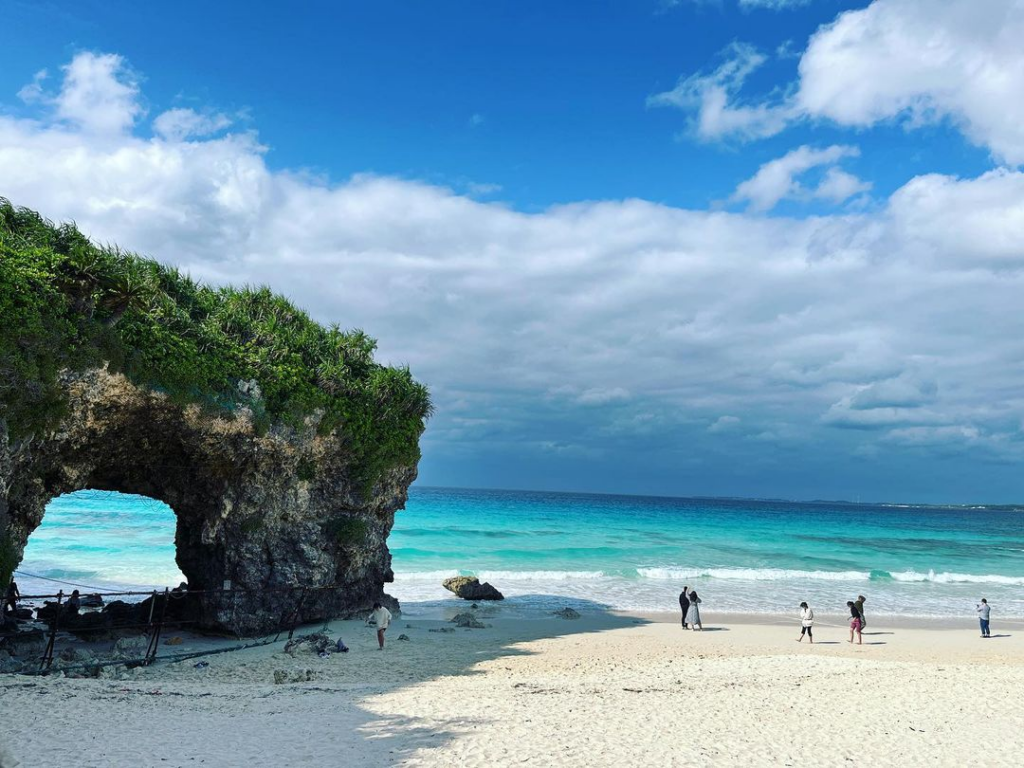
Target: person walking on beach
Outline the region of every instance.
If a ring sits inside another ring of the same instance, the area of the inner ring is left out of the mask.
[[[800,618],[801,622],[801,634],[797,642],[802,642],[805,633],[809,640],[810,644],[813,644],[813,637],[812,630],[814,618],[813,610],[809,606],[807,602],[801,602],[800,606],[801,610]]]
[[[686,630],[688,626],[687,615],[690,604],[690,601],[688,595],[688,586],[684,586],[679,596],[679,601],[682,617],[682,628]]]
[[[861,625],[861,629],[864,629],[866,626],[866,617],[864,611],[864,603],[866,599],[863,595],[859,595],[855,603],[860,617]]]
[[[850,628],[850,637],[849,641],[852,645],[855,632],[857,637],[857,644],[862,644],[862,639],[861,635],[862,627],[862,623],[861,614],[856,605],[853,601],[848,601],[847,605],[851,613]]]
[[[981,603],[977,605],[977,612],[979,619],[982,639],[991,637],[990,632],[990,607],[985,598],[981,598]]]
[[[379,646],[379,650],[383,650],[385,643],[385,633],[390,623],[392,617],[390,612],[378,602],[374,602],[372,612],[366,621],[368,626],[372,620],[376,624],[377,630],[377,637]]]
[[[689,594],[689,606],[687,611],[686,620],[692,632],[698,629],[703,632],[699,609],[699,604],[703,602],[699,597],[695,590]]]

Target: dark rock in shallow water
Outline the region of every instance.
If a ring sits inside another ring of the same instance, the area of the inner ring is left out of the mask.
[[[102,597],[98,594],[90,594],[81,597],[80,603],[82,607],[93,608],[98,608],[103,606],[104,602]]]
[[[560,610],[552,612],[552,615],[559,616],[560,618],[572,620],[581,618],[581,614],[569,607],[566,607]]]
[[[455,594],[460,598],[473,601],[480,600],[504,600],[503,595],[494,587],[486,582],[481,584],[476,577],[455,577],[444,580],[442,586]]]
[[[485,628],[484,624],[478,621],[474,615],[470,613],[462,613],[457,615],[450,620],[450,623],[454,623],[457,627],[472,628],[476,629]]]
[[[61,375],[60,387],[67,400],[64,419],[56,427],[32,441],[30,449],[18,450],[0,417],[0,537],[7,535],[19,560],[29,536],[40,524],[48,501],[62,494],[89,488],[144,495],[167,503],[176,512],[176,562],[188,580],[188,591],[181,593],[181,616],[199,627],[242,634],[257,634],[298,623],[363,614],[378,600],[397,614],[399,605],[382,590],[394,577],[386,539],[417,472],[415,464],[386,469],[369,488],[354,463],[350,442],[343,429],[322,434],[320,412],[297,424],[263,424],[253,415],[266,406],[251,387],[240,394],[240,405],[230,414],[218,415],[194,405],[184,405],[104,368]],[[104,619],[78,618],[84,631],[97,633],[120,619],[104,610]],[[303,598],[303,586],[336,585],[337,589],[309,589]]]

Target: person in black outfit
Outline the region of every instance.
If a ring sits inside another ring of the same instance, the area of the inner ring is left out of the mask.
[[[7,589],[4,602],[4,613],[16,611],[17,607],[17,602],[20,597],[20,592],[17,583],[12,579]]]
[[[682,614],[682,628],[686,629],[688,627],[687,620],[687,613],[690,605],[690,601],[688,595],[688,586],[684,586],[682,591],[679,596],[679,602]]]

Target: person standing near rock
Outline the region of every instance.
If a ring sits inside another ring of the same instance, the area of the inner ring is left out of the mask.
[[[688,586],[684,586],[679,596],[679,603],[682,615],[682,629],[688,629],[687,615],[690,604],[690,601],[688,595]]]
[[[5,615],[8,611],[13,612],[17,610],[17,602],[20,598],[20,592],[17,583],[12,578],[7,588],[5,597],[4,610]]]
[[[391,621],[392,616],[388,609],[382,606],[378,601],[373,604],[373,610],[366,622],[368,626],[372,622],[376,624],[379,650],[383,650],[385,643],[385,633]]]

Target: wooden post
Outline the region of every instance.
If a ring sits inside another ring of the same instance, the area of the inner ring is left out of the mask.
[[[164,598],[159,621],[157,625],[151,645],[151,650],[147,651],[147,655],[142,664],[147,666],[155,660],[157,653],[161,634],[167,611],[169,600],[169,588],[165,587],[163,598]]]
[[[55,639],[59,622],[59,619],[63,609],[63,589],[58,592],[57,608],[50,629],[50,635],[41,662],[40,670],[48,670],[52,664],[53,654],[55,643]]]

